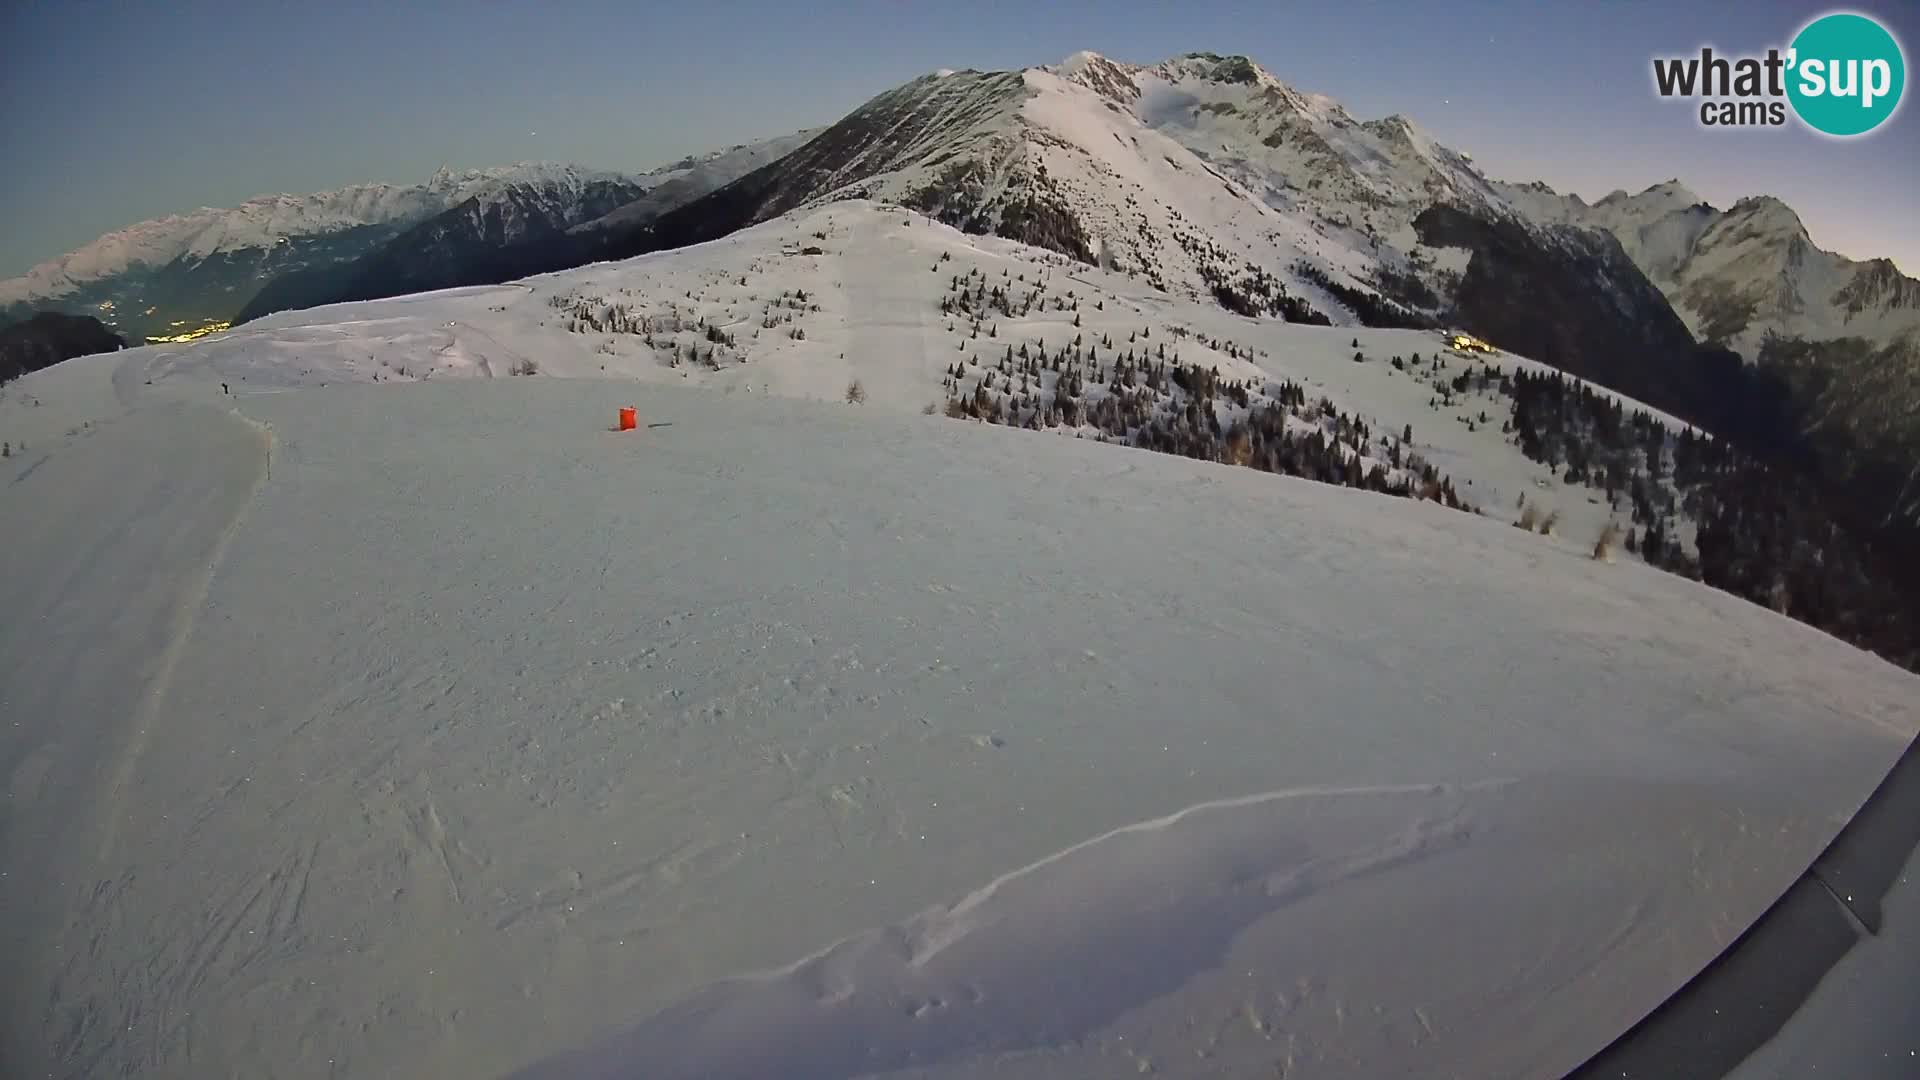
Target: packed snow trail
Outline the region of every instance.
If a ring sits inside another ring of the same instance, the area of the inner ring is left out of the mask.
[[[846,247],[858,252],[887,251],[887,258],[834,256],[835,271],[846,278],[839,302],[845,306],[847,353],[852,365],[850,376],[859,378],[867,395],[879,401],[905,401],[918,394],[934,400],[930,388],[938,386],[945,366],[954,362],[956,353],[935,359],[930,347],[937,338],[938,311],[923,298],[927,290],[920,278],[937,276],[933,268],[948,269],[951,264],[938,264],[938,252],[899,242],[901,238],[910,241],[915,227],[923,233],[932,231],[924,218],[916,225],[903,224],[917,215],[852,215]],[[896,232],[907,234],[889,244],[875,234]]]
[[[123,860],[115,842],[122,824],[149,811],[124,797],[144,748],[156,739],[192,738],[165,706],[172,668],[186,648],[221,548],[264,471],[267,456],[260,429],[210,406],[168,402],[115,418],[92,420],[86,433],[42,450],[0,496],[0,536],[5,536],[10,570],[0,577],[0,699],[11,722],[0,728],[0,775],[7,783],[0,839],[0,909],[5,911],[0,969],[8,972],[0,1005],[11,1031],[0,1043],[16,1049],[38,1045],[51,1018],[43,987],[73,985],[97,958],[86,952],[49,952],[47,945],[88,933],[93,920],[111,918]],[[60,1056],[103,1032],[89,1030],[108,1017],[84,1012],[55,1033]]]
[[[8,906],[53,913],[10,1015],[34,1075],[497,1076],[633,1033],[644,1051],[677,1009],[717,1006],[700,1045],[724,1047],[729,1016],[798,1023],[819,1067],[834,1065],[831,1032],[871,1037],[901,1069],[945,1077],[1113,1074],[1134,1053],[1168,1074],[1287,1066],[1296,1078],[1388,1075],[1397,1061],[1472,1062],[1476,1076],[1551,1076],[1689,976],[1807,866],[1919,727],[1912,675],[1751,604],[1639,566],[1598,564],[1497,522],[1424,505],[1080,440],[830,403],[621,382],[531,378],[309,388],[227,400],[274,432],[272,470],[239,517],[173,663],[163,664],[179,609],[141,590],[191,597],[261,460],[256,429],[163,395],[51,448],[32,474],[0,491],[0,521],[27,527],[35,560],[7,564],[4,597],[90,620],[28,619],[6,627],[7,746],[97,764],[88,784],[44,783],[10,805]],[[1046,953],[1068,970],[1105,950],[1139,963],[1140,979],[1092,986],[1043,1026],[1007,1031],[990,996],[969,1011],[964,987],[1013,987],[1011,958]],[[66,723],[133,714],[159,670],[171,671],[133,768],[104,734],[69,752]],[[752,981],[817,955],[861,957],[851,980],[814,1002],[789,980]],[[26,380],[55,408],[71,377],[116,408],[93,367]],[[76,825],[120,775],[111,845]],[[933,927],[916,969],[889,960],[900,927]],[[1116,937],[1054,934],[1055,902]],[[1231,938],[1200,940],[1182,913],[1221,913]],[[671,428],[608,432],[622,404]],[[203,393],[185,376],[157,379],[153,394]],[[46,481],[56,514],[16,495]],[[1522,1039],[1504,1016],[1531,1001]],[[146,508],[150,480],[175,496]]]

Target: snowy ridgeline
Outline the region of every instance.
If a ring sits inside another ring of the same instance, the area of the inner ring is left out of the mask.
[[[0,674],[22,722],[0,730],[0,766],[11,781],[0,895],[21,957],[4,1042],[30,1055],[23,1073],[569,1075],[832,1076],[859,1069],[928,1077],[1199,1074],[1558,1076],[1687,978],[1806,866],[1919,726],[1911,675],[1728,596],[1632,564],[1606,565],[1472,514],[1183,459],[873,407],[625,380],[526,378],[222,395],[179,352],[165,370],[145,350],[85,359],[28,377],[41,414],[90,428],[40,441],[0,496],[13,570],[0,576]],[[667,427],[606,431],[622,404]],[[1431,387],[1344,359],[1425,402]],[[507,337],[468,356],[505,362]]]
[[[1621,537],[1658,520],[1683,548],[1692,538],[1686,509],[1655,447],[1637,445],[1602,468],[1568,472],[1568,452],[1558,443],[1522,446],[1514,418],[1513,374],[1547,369],[1518,357],[1461,354],[1433,332],[1318,327],[1239,317],[1210,302],[1173,299],[1136,280],[1009,241],[963,234],[913,213],[852,201],[790,216],[699,247],[539,277],[516,285],[460,290],[276,316],[186,348],[161,349],[151,363],[154,380],[216,375],[242,393],[342,381],[405,381],[454,376],[526,374],[684,380],[732,392],[846,400],[854,383],[868,408],[946,412],[1442,501],[1511,522],[1552,523],[1561,543],[1589,549],[1610,526]],[[1678,422],[1622,401],[1627,412],[1643,412],[1662,438],[1684,430]]]

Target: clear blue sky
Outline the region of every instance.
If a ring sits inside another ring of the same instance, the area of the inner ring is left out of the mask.
[[[1697,128],[1687,105],[1654,99],[1648,74],[1651,55],[1778,46],[1825,5],[1754,0],[1723,3],[1334,2],[1326,3],[992,2],[813,4],[760,0],[668,4],[395,0],[92,3],[87,0],[0,0],[0,39],[9,43],[0,78],[0,275],[11,275],[134,220],[273,191],[311,191],[371,180],[420,182],[442,163],[464,168],[543,158],[609,168],[648,168],[685,154],[831,121],[879,91],[940,67],[1008,68],[1055,62],[1082,47],[1139,62],[1195,50],[1247,54],[1293,86],[1336,96],[1360,119],[1404,112],[1501,179],[1540,179],[1591,198],[1677,176],[1718,206],[1750,193],[1778,194],[1801,213],[1817,243],[1857,257],[1885,255],[1920,274],[1920,108],[1909,102],[1888,128],[1855,143],[1828,142],[1793,128],[1711,133]],[[1893,26],[1912,60],[1920,57],[1920,3],[1897,0],[1855,6]]]

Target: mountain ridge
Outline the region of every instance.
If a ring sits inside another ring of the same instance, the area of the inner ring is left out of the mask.
[[[803,131],[687,157],[637,179],[605,174],[565,177],[566,183],[514,183],[484,192],[417,223],[351,259],[275,277],[249,298],[233,319],[242,323],[278,311],[475,284],[489,284],[584,262],[595,232],[637,225],[692,200],[810,139],[813,131]]]
[[[130,336],[169,336],[234,320],[261,288],[295,274],[323,280],[417,226],[468,201],[515,189],[545,191],[547,199],[584,198],[592,185],[627,184],[634,198],[725,161],[727,155],[779,139],[690,156],[640,175],[547,161],[457,171],[444,165],[419,184],[367,183],[303,195],[282,193],[260,195],[229,208],[204,207],[134,223],[0,283],[0,319],[23,319],[42,308],[94,315]],[[596,202],[596,213],[612,209]]]
[[[443,166],[422,184],[369,182],[309,193],[263,193],[226,208],[205,206],[148,219],[108,232],[72,252],[41,262],[19,277],[0,281],[0,305],[56,297],[99,278],[140,265],[160,265],[182,257],[204,257],[238,248],[271,246],[279,237],[333,231],[353,225],[380,224],[420,215],[424,208],[438,204],[449,206],[498,186],[546,179],[564,181],[621,175],[552,162],[522,162],[500,167],[455,171]]]

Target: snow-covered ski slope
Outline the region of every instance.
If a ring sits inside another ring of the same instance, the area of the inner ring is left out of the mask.
[[[1290,380],[1397,441],[1411,425],[1414,450],[1452,477],[1461,497],[1498,520],[1513,521],[1520,495],[1563,522],[1554,543],[1589,549],[1607,522],[1627,525],[1629,509],[1609,506],[1594,488],[1564,484],[1552,469],[1526,460],[1500,431],[1511,404],[1496,392],[1469,393],[1437,408],[1435,384],[1488,362],[1505,371],[1550,369],[1512,354],[1473,358],[1450,352],[1441,333],[1305,326],[1233,315],[1214,304],[1174,298],[1142,282],[1003,239],[965,234],[909,211],[856,199],[787,215],[710,244],[532,278],[524,282],[280,314],[186,347],[163,348],[151,365],[157,386],[179,378],[218,378],[243,395],[309,384],[507,375],[531,362],[542,376],[589,376],[695,384],[733,393],[842,400],[850,380],[862,383],[870,410],[917,411],[946,401],[942,380],[954,363],[994,366],[1012,349],[1060,349],[1079,340],[1110,361],[1129,354],[1209,367],[1258,387]],[[1026,314],[983,317],[977,337],[967,316],[941,312],[956,277],[972,274],[974,284],[1043,298]],[[1053,433],[1093,438],[1097,431],[1060,428]],[[978,384],[982,368],[970,366],[966,390]],[[732,340],[711,341],[705,326]]]
[[[694,250],[526,282],[303,313],[195,344],[84,358],[26,377],[2,397],[0,625],[1,963],[7,1075],[284,1076],[840,1076],[1557,1076],[1642,1015],[1729,941],[1809,863],[1920,727],[1914,676],[1792,621],[1690,582],[1443,507],[1075,439],[917,414],[953,358],[1027,335],[1069,335],[1072,312],[1040,309],[971,338],[937,309],[956,273],[1046,275],[1081,298],[1082,333],[1121,337],[1139,324],[1197,361],[1196,333],[1236,343],[1221,370],[1308,380],[1388,425],[1427,396],[1375,354],[1433,350],[1429,336],[1352,332],[1253,324],[878,208],[848,205]],[[636,334],[572,333],[552,298],[589,294],[655,313],[733,313],[734,353],[673,369]],[[1414,416],[1416,442],[1475,490],[1525,479],[1517,454],[1431,412]],[[749,349],[770,299],[808,292]],[[622,404],[656,427],[607,431]],[[837,400],[854,376],[870,388],[865,406]]]

